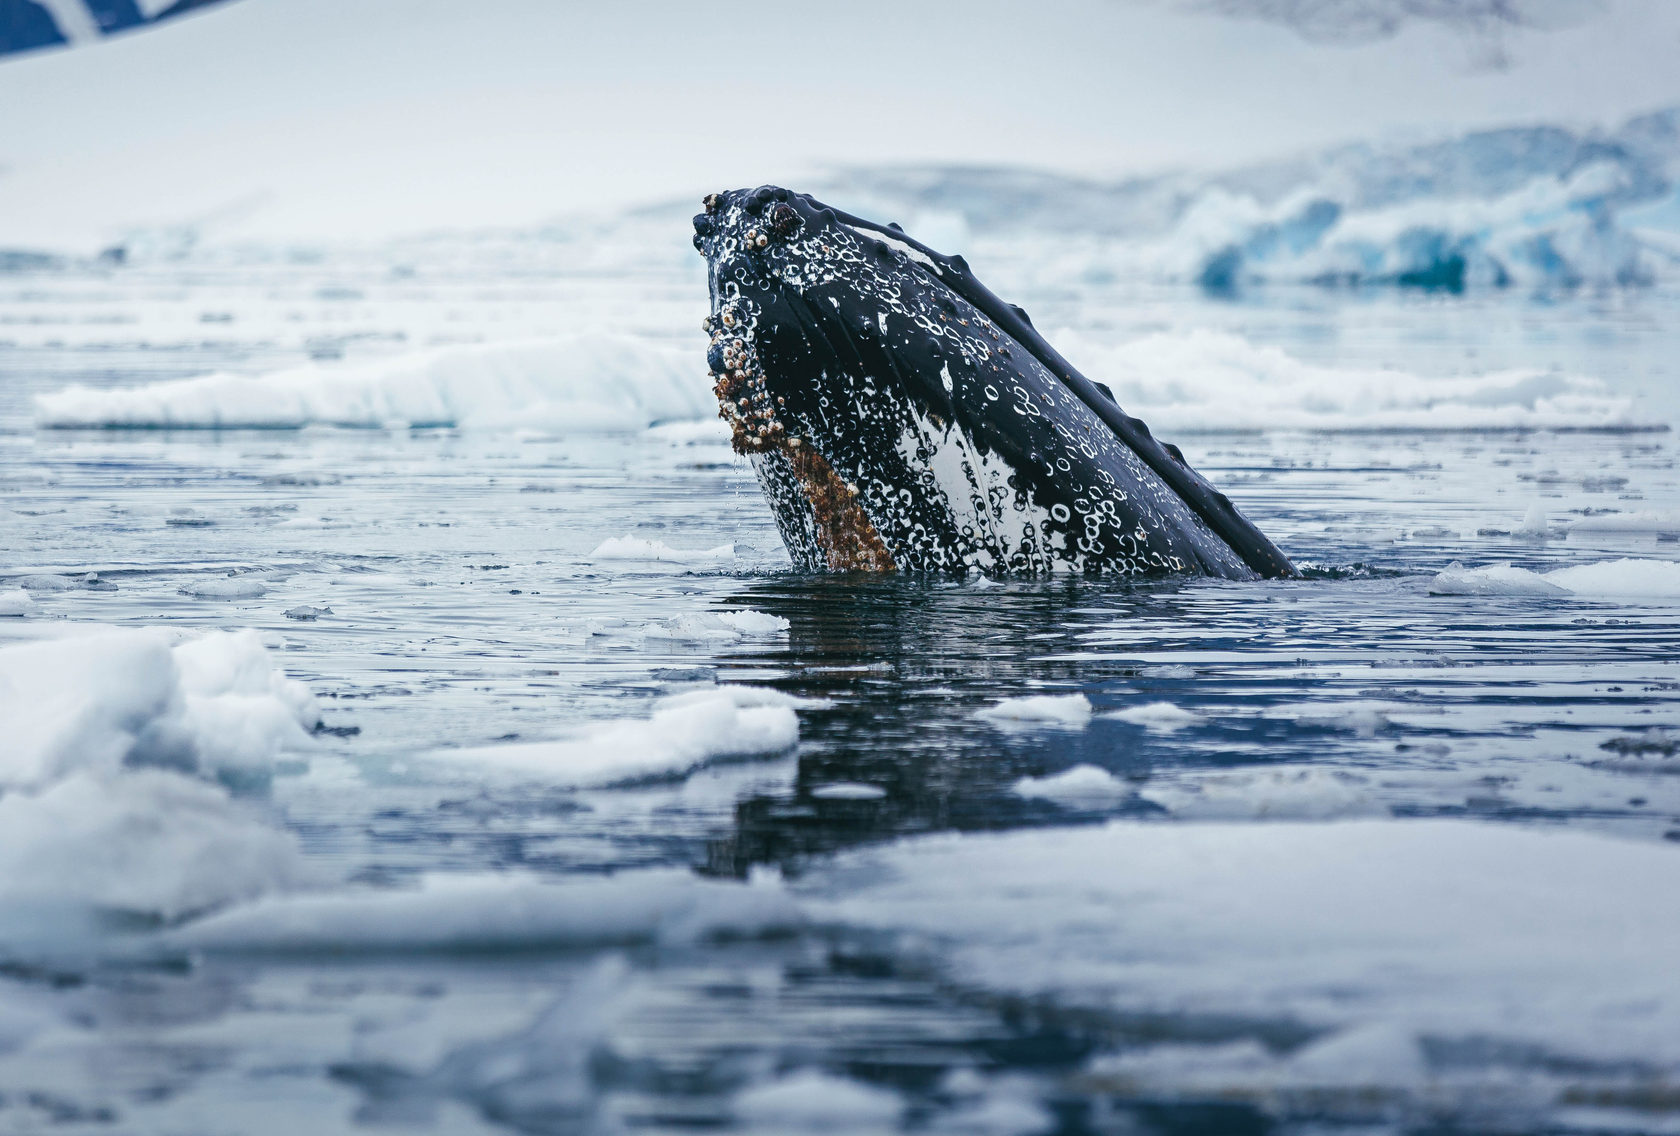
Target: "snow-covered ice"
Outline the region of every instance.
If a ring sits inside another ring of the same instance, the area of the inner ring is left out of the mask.
[[[1454,595],[1572,596],[1590,599],[1680,599],[1680,562],[1632,558],[1574,565],[1541,574],[1507,564],[1470,569],[1456,562],[1437,575],[1429,584],[1431,594]]]
[[[1381,1033],[1394,1039],[1360,1075],[1328,1074],[1339,1085],[1422,1089],[1420,1046],[1468,1045],[1494,1062],[1532,1070],[1533,1055],[1546,1054],[1553,1067],[1600,1063],[1680,1072],[1680,1039],[1670,1027],[1680,999],[1669,946],[1680,931],[1680,910],[1660,899],[1680,884],[1680,852],[1670,846],[1582,833],[1455,820],[1155,824],[1115,820],[1102,827],[929,837],[844,856],[831,878],[802,882],[813,916],[904,935],[903,950],[918,958],[934,957],[951,980],[989,994],[1018,996],[1070,1010],[1155,1017],[1160,1040],[1179,1021],[1187,1041],[1211,1022],[1225,1022],[1226,1036],[1265,1038],[1269,1023],[1305,1030],[1321,1046]]]
[[[0,720],[7,722],[8,740],[0,755],[0,787],[41,788],[81,770],[107,775],[136,764],[183,768],[211,777],[261,774],[284,749],[307,749],[321,712],[306,687],[284,676],[255,631],[213,633],[190,639],[160,629],[97,632],[0,647]]]
[[[728,544],[696,550],[674,548],[662,541],[630,536],[608,538],[601,542],[588,557],[594,561],[618,561],[668,564],[672,563],[696,567],[708,567],[732,563],[736,556],[734,544]]]
[[[215,779],[241,785],[265,778],[282,751],[308,749],[320,714],[308,689],[282,675],[255,632],[213,633],[194,638],[154,629],[73,633],[0,648],[0,720],[7,722],[8,738],[0,757],[0,950],[33,950],[98,931],[101,918],[116,915],[167,922],[293,883],[305,876],[294,838],[230,796]]]
[[[1200,715],[1169,702],[1157,701],[1105,713],[1101,716],[1106,720],[1114,720],[1140,726],[1157,733],[1171,733],[1199,721]]]
[[[723,936],[742,938],[792,930],[801,923],[801,912],[776,880],[766,878],[746,884],[706,879],[684,869],[660,868],[559,880],[518,873],[460,873],[427,875],[413,887],[272,895],[186,925],[169,936],[170,944],[206,951],[253,953],[406,953],[621,946],[655,942],[673,944]]]
[[[1023,798],[1047,800],[1053,803],[1088,807],[1109,804],[1125,800],[1134,794],[1135,789],[1124,780],[1096,766],[1081,764],[1050,776],[1021,778],[1013,784],[1012,791]]]
[[[288,429],[317,425],[378,429],[394,425],[475,428],[540,428],[553,432],[639,429],[665,419],[695,419],[711,414],[713,400],[703,380],[695,378],[689,354],[623,335],[587,333],[552,340],[444,347],[357,364],[308,365],[257,376],[222,373],[122,389],[98,389],[74,386],[36,398],[36,422],[55,428]]]
[[[30,595],[28,591],[20,587],[6,590],[0,590],[0,616],[17,617],[39,614],[41,607]]]
[[[975,712],[976,717],[1002,728],[1027,728],[1037,726],[1078,729],[1088,724],[1092,716],[1092,705],[1083,693],[1064,695],[1035,695],[1004,699]]]
[[[648,717],[594,722],[578,736],[553,741],[519,742],[427,752],[416,759],[474,783],[534,783],[563,788],[594,788],[678,777],[719,759],[765,756],[785,752],[797,743],[800,731],[795,708],[808,703],[766,688],[723,686],[676,695],[663,700]]]
[[[734,1114],[748,1125],[748,1131],[768,1133],[805,1132],[842,1136],[895,1130],[904,1105],[897,1093],[810,1069],[794,1072],[769,1083],[751,1088],[735,1097]]]
[[[1320,820],[1340,817],[1386,815],[1388,810],[1373,798],[1368,778],[1351,772],[1313,767],[1286,766],[1183,776],[1149,784],[1140,789],[1139,796],[1180,817],[1202,819]]]

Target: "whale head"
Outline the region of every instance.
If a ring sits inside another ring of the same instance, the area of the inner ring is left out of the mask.
[[[1024,315],[979,285],[961,258],[942,256],[892,226],[879,226],[777,186],[710,194],[694,222],[696,247],[707,259],[711,302],[708,359],[720,408],[738,452],[750,456],[796,566],[810,570],[979,571],[990,575],[1068,572],[1150,575],[1190,572],[1239,578],[1290,573],[1289,562],[1200,477],[1043,342]]]

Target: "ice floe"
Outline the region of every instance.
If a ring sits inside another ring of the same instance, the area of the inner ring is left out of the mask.
[[[1004,699],[975,712],[976,717],[1002,728],[1026,728],[1038,726],[1078,729],[1087,725],[1092,717],[1092,705],[1083,693],[1064,695],[1038,695]]]
[[[1606,513],[1585,517],[1569,522],[1566,527],[1569,534],[1614,533],[1680,533],[1680,510],[1638,510],[1628,512]]]
[[[1326,819],[1338,817],[1387,815],[1389,810],[1371,797],[1369,780],[1357,774],[1324,768],[1295,766],[1264,768],[1184,776],[1161,782],[1152,782],[1140,790],[1139,795],[1176,816],[1201,819]]]
[[[0,752],[0,788],[40,788],[79,770],[110,774],[133,764],[183,768],[208,776],[244,777],[261,774],[283,749],[308,747],[321,713],[309,690],[280,673],[257,632],[219,632],[188,640],[163,630],[143,629],[70,636],[0,648],[0,721],[7,722],[7,744]]]
[[[1104,720],[1113,720],[1141,726],[1153,732],[1164,733],[1174,732],[1200,720],[1200,716],[1166,701],[1157,701],[1102,714]]]
[[[1517,370],[1454,376],[1424,376],[1387,368],[1324,365],[1301,360],[1277,347],[1258,345],[1227,331],[1199,329],[1157,333],[1115,345],[1099,345],[1072,333],[1057,333],[1057,345],[1090,377],[1111,385],[1120,404],[1159,431],[1248,431],[1263,429],[1325,431],[1634,428],[1667,424],[1640,414],[1632,398],[1616,393],[1598,379],[1549,371]]]
[[[22,588],[0,590],[0,617],[21,617],[39,613],[41,607],[30,595],[28,591]]]
[[[731,544],[720,545],[709,549],[695,550],[673,548],[662,541],[630,536],[612,538],[602,541],[587,558],[593,561],[621,561],[668,564],[672,563],[697,567],[707,567],[730,564],[735,560],[735,546]]]
[[[267,594],[268,588],[261,580],[253,577],[244,576],[240,577],[219,577],[189,582],[179,589],[180,594],[203,599],[244,599],[259,598]]]
[[[1444,820],[1255,823],[1113,821],[1101,827],[928,837],[845,856],[832,868],[800,883],[813,917],[899,935],[900,950],[923,962],[936,959],[950,980],[987,994],[1026,998],[1038,1005],[1149,1022],[1157,1043],[1217,1036],[1231,1043],[1261,1042],[1268,1060],[1285,1060],[1297,1047],[1272,1044],[1279,1029],[1321,1046],[1323,1076],[1342,1087],[1418,1089],[1424,1046],[1450,1064],[1452,1051],[1526,1074],[1599,1067],[1680,1071],[1680,1039],[1670,1026],[1680,1004],[1670,945],[1680,933],[1680,909],[1661,899],[1680,886],[1680,852],[1669,846],[1577,832]],[[1391,1038],[1353,1062],[1361,1038]],[[1351,1065],[1331,1062],[1337,1044]]]
[[[767,1083],[746,1089],[735,1098],[733,1112],[752,1132],[791,1133],[857,1134],[896,1131],[905,1102],[894,1092],[812,1069],[796,1071]]]
[[[58,637],[0,648],[0,716],[8,730],[0,766],[0,952],[44,948],[97,931],[109,917],[168,922],[297,882],[304,874],[294,840],[236,801],[214,779],[245,786],[266,779],[282,752],[307,749],[320,714],[309,691],[280,672],[255,632],[217,633],[191,638],[157,629],[69,632]]]
[[[1055,803],[1079,807],[1092,807],[1115,803],[1131,797],[1135,789],[1124,780],[1094,765],[1080,764],[1054,775],[1041,778],[1027,777],[1017,780],[1012,786],[1012,792],[1023,798],[1045,800]]]
[[[589,333],[551,340],[445,347],[355,364],[310,365],[255,376],[222,373],[116,389],[75,386],[36,397],[36,424],[56,428],[234,429],[249,428],[448,426],[467,428],[537,428],[559,433],[643,428],[665,419],[693,419],[710,415],[714,401],[687,353],[632,336]]]
[[[415,887],[271,895],[191,923],[169,936],[173,944],[206,951],[284,953],[335,952],[438,952],[685,943],[710,938],[764,935],[797,927],[803,916],[777,880],[766,878],[743,884],[704,878],[686,869],[656,868],[618,872],[614,875],[545,879],[526,873],[464,873],[427,875]]]
[[[638,634],[645,639],[664,639],[693,642],[731,642],[743,639],[771,637],[785,633],[791,625],[787,619],[750,609],[737,609],[684,615],[668,620],[649,622],[638,627]]]
[[[1680,598],[1680,562],[1626,558],[1578,565],[1541,573],[1504,564],[1471,569],[1455,561],[1430,581],[1428,592],[1441,595],[1493,595],[1647,599]]]
[[[817,704],[760,687],[722,686],[675,695],[660,702],[648,717],[594,722],[576,736],[552,741],[516,742],[467,748],[430,751],[417,760],[477,783],[533,783],[566,788],[596,788],[679,777],[715,760],[772,755],[786,751],[798,742],[799,728],[795,708]]]

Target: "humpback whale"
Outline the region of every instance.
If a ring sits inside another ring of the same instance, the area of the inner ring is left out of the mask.
[[[893,226],[878,225],[782,188],[766,186],[707,195],[693,241],[709,263],[708,363],[735,450],[750,457],[796,567],[812,571],[906,571],[1030,575],[1068,572],[1146,577],[1184,573],[1240,579],[1295,576],[1290,560],[1170,446],[1118,406],[1108,388],[1081,375],[1039,335],[1024,312],[985,289],[961,257],[940,255]]]

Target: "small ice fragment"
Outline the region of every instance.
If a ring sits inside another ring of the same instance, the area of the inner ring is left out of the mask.
[[[1502,564],[1476,569],[1467,569],[1462,563],[1454,561],[1429,583],[1428,592],[1434,595],[1504,595],[1563,596],[1569,594],[1567,589],[1536,573],[1507,564]]]
[[[59,592],[72,590],[78,586],[76,582],[64,576],[49,574],[30,574],[18,580],[19,585],[26,590],[42,592]]]
[[[20,617],[35,614],[40,611],[39,606],[24,588],[0,591],[0,617]]]
[[[1138,795],[1177,816],[1211,819],[1328,819],[1333,817],[1387,815],[1388,810],[1370,798],[1366,791],[1368,782],[1358,775],[1312,767],[1282,767],[1221,773],[1148,786]]]
[[[224,577],[190,582],[179,589],[180,594],[203,599],[244,599],[261,597],[267,593],[267,588],[261,581],[248,577]]]
[[[333,614],[331,607],[318,607],[307,605],[301,605],[286,610],[282,613],[286,618],[301,621],[314,621],[323,615],[329,615]]]
[[[977,711],[975,716],[1000,727],[1044,726],[1079,729],[1088,724],[1092,715],[1092,706],[1084,694],[1038,695],[1006,699]]]
[[[717,613],[717,619],[744,635],[751,636],[774,635],[788,631],[791,623],[785,618],[765,613],[752,609],[739,609]]]
[[[1544,537],[1548,535],[1548,530],[1546,514],[1542,504],[1536,503],[1529,508],[1520,527],[1513,531],[1513,535],[1535,537]]]
[[[1042,778],[1024,777],[1013,784],[1012,791],[1023,798],[1047,800],[1058,804],[1085,805],[1109,804],[1128,798],[1132,791],[1125,781],[1098,767],[1082,763],[1055,775]]]
[[[830,800],[877,800],[886,797],[886,791],[878,786],[864,783],[848,782],[834,782],[818,786],[811,790],[810,796],[817,799]]]
[[[595,548],[588,558],[597,561],[639,561],[698,565],[727,563],[735,560],[735,548],[732,543],[701,550],[686,550],[673,548],[661,541],[627,536],[607,539]]]
[[[809,1069],[790,1074],[773,1083],[747,1089],[738,1095],[733,1108],[737,1117],[752,1126],[755,1131],[774,1132],[851,1133],[897,1131],[904,1104],[897,1094]]]
[[[1164,700],[1124,709],[1103,715],[1104,719],[1120,721],[1141,726],[1153,732],[1170,733],[1189,725],[1198,720],[1200,716]]]

